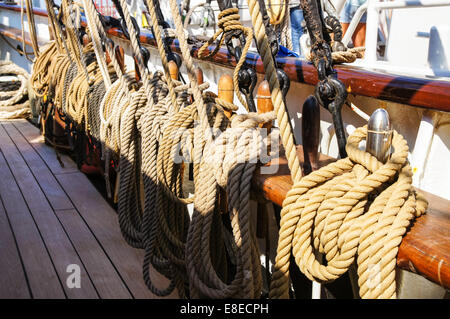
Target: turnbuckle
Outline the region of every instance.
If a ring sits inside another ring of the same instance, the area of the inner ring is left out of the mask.
[[[341,81],[336,78],[334,74],[330,74],[325,79],[320,81],[316,86],[315,95],[321,105],[331,113],[336,136],[338,144],[339,153],[341,158],[348,157],[345,149],[346,143],[346,139],[344,127],[341,114],[341,109],[347,98],[347,91],[345,85]]]
[[[277,77],[279,82],[282,95],[285,102],[286,102],[286,96],[290,87],[290,80],[286,73],[285,73],[283,69],[279,68],[276,68]],[[274,61],[276,61],[275,59],[274,57]]]
[[[257,75],[255,71],[251,68],[244,62],[244,63],[238,73],[238,85],[240,92],[244,95],[250,112],[257,112],[256,107],[254,102],[253,93],[257,80]],[[240,59],[242,54],[241,47],[245,42],[244,33],[240,30],[234,30],[225,34],[225,43],[230,54],[235,58],[237,63]]]

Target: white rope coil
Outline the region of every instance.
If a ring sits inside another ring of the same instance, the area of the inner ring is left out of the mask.
[[[17,90],[9,91],[4,91],[0,92],[0,97],[7,98],[0,101],[0,119],[9,119],[25,117],[30,114],[30,105],[28,100],[22,103],[19,103],[24,97],[28,95],[28,88],[29,74],[22,68],[16,65],[10,61],[0,61],[0,76],[7,75],[11,75],[17,77],[18,81],[20,81],[20,86]]]

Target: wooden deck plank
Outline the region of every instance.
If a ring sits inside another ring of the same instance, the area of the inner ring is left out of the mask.
[[[41,158],[29,143],[25,139],[13,124],[13,122],[4,122],[3,125],[6,130],[25,160],[28,166],[32,172],[35,178],[38,182],[51,205],[54,210],[62,210],[74,208],[68,197],[62,189],[49,169]]]
[[[10,221],[12,230],[16,237],[17,245],[21,254],[25,270],[33,298],[43,298],[56,299],[65,298],[64,292],[49,255],[23,197],[17,184],[7,164],[0,146],[0,184],[0,194],[6,211]],[[0,141],[5,137],[0,134]]]
[[[142,278],[142,270],[143,252],[129,246],[122,237],[115,212],[93,186],[84,174],[75,169],[76,174],[72,171],[59,168],[52,148],[45,145],[38,129],[25,120],[16,120],[4,124],[12,138],[23,153],[23,157],[28,161],[36,160],[35,156],[27,154],[32,148],[39,154],[49,167],[63,190],[77,210],[56,210],[55,212],[80,256],[101,298],[125,298],[129,297],[144,298],[150,298],[155,297],[147,288]],[[163,287],[167,285],[167,280],[157,273],[156,280]],[[124,292],[121,288],[117,288],[116,278],[122,278],[124,288],[130,289]],[[72,160],[67,157],[66,168],[76,167]],[[31,146],[22,145],[25,141],[18,136],[18,130]],[[99,268],[103,268],[102,278],[98,277]],[[90,237],[99,241],[94,243],[86,239]],[[78,217],[70,212],[78,211]],[[112,268],[116,271],[116,275],[108,268]],[[169,297],[176,297],[176,293],[172,293]],[[12,124],[16,130],[8,125]],[[103,267],[98,267],[99,263]]]
[[[61,174],[56,176],[61,185],[72,200],[76,208],[87,223],[94,234],[108,255],[128,287],[135,298],[156,298],[148,289],[143,280],[142,273],[143,251],[131,247],[126,243],[121,234],[118,222],[117,214],[90,182],[84,174],[79,172],[75,173]],[[163,287],[166,283],[163,277],[159,276],[160,282],[156,282]],[[167,297],[174,298],[174,294]]]
[[[23,268],[22,263],[11,227],[2,202],[0,199],[0,251],[1,255],[0,262],[0,299],[26,299],[31,297],[29,289]]]
[[[42,158],[50,169],[53,174],[58,174],[76,172],[78,171],[76,164],[71,160],[69,156],[60,153],[60,157],[65,167],[62,167],[56,156],[55,150],[50,146],[46,145],[44,142],[44,137],[40,133],[38,129],[25,120],[16,120],[12,122],[14,125]]]
[[[88,278],[87,274],[72,244],[63,229],[41,189],[14,143],[9,137],[2,124],[0,126],[0,146],[20,189],[39,230],[61,281],[68,298],[98,298],[98,294],[90,281],[85,280],[81,288],[69,288],[66,284],[66,280],[69,275],[66,271],[68,265],[75,264],[79,266],[82,278]]]
[[[70,237],[84,264],[101,298],[106,299],[128,299],[132,297],[130,293],[111,262],[96,239],[93,235],[88,227],[75,209],[65,210],[55,211],[64,228]]]

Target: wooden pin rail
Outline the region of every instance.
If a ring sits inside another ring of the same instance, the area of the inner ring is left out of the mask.
[[[450,112],[450,81],[436,80],[406,76],[400,76],[379,72],[365,70],[359,67],[347,65],[338,65],[336,69],[338,78],[343,81],[352,94],[375,98],[418,107]],[[277,57],[277,63],[286,73],[291,81],[313,85],[318,82],[317,72],[312,64],[302,59],[290,57]],[[234,68],[236,63],[225,48],[221,48],[216,55],[205,60],[223,67]],[[263,63],[257,53],[249,52],[247,56],[246,63],[251,66],[259,73],[264,74]],[[142,44],[156,47],[156,41],[148,30],[141,30],[140,40]],[[127,40],[122,31],[118,28],[108,27],[106,31],[110,35]],[[0,4],[0,9],[9,10],[20,12],[20,6]],[[178,40],[173,40],[171,47],[174,52],[181,53]],[[34,15],[47,16],[46,10],[38,9],[33,9]],[[199,47],[193,46],[191,52],[191,56],[197,57]],[[210,46],[209,51],[213,50],[215,46]],[[86,27],[86,20],[82,22]]]
[[[397,266],[418,274],[450,290],[450,201],[444,199],[426,192],[418,190],[428,199],[429,206],[426,214],[416,219],[413,225],[404,238],[399,248],[397,259]],[[262,174],[260,168],[256,170],[253,180],[253,191],[262,193],[265,198],[280,206],[281,206],[286,195],[292,186],[292,183],[286,157],[282,153],[279,158],[275,158],[264,166],[269,166],[278,165],[278,169],[276,173],[272,174]],[[335,161],[335,159],[322,154],[319,155],[319,166],[321,167]],[[302,146],[297,146],[297,155],[303,165],[303,151]]]

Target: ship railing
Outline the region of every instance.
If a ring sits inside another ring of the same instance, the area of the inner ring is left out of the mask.
[[[449,247],[448,238],[450,206],[447,200],[428,193],[427,197],[430,203],[428,213],[417,220],[414,226],[403,240],[398,253],[397,264],[401,269],[406,269],[419,274],[447,289],[450,289],[450,263],[448,255]],[[437,110],[441,112],[450,112],[450,82],[446,81],[417,78],[374,72],[348,65],[336,67],[338,77],[351,89],[352,94],[390,101],[427,109],[432,112]],[[275,204],[280,206],[292,184],[284,156],[274,160],[280,167],[276,174],[271,175],[255,173],[252,183],[252,188],[258,192],[263,194],[265,198]],[[284,69],[291,81],[312,85],[317,84],[317,73],[311,63],[296,58],[278,57],[279,66]],[[432,115],[429,119],[424,118],[419,129],[428,131],[420,134],[428,137],[416,145],[415,149],[420,150],[428,147],[437,121]],[[217,55],[206,61],[221,66],[231,68],[235,66],[235,61],[231,59],[225,49],[220,49]],[[21,30],[8,26],[0,25],[0,33],[17,41],[21,41]],[[258,73],[263,74],[264,70],[260,56],[254,53],[249,53],[247,61]],[[155,47],[155,41],[150,32],[144,29],[141,33],[141,41],[144,45]],[[120,29],[108,26],[106,31],[110,36],[126,41],[126,37]],[[20,6],[0,3],[0,10],[9,10],[20,12]],[[320,158],[321,166],[336,160],[321,153]],[[176,52],[181,52],[176,39],[170,46]],[[45,10],[33,9],[35,15],[46,16]],[[419,174],[425,159],[417,159]],[[298,146],[298,156],[302,156],[302,148]],[[198,49],[194,48],[192,54],[196,57]],[[427,119],[428,126],[424,126]]]
[[[378,31],[380,21],[379,18],[379,14],[381,10],[413,8],[424,8],[435,7],[450,6],[450,0],[422,0],[424,1],[416,0],[399,0],[387,2],[376,0],[369,0],[359,7],[354,16],[342,41],[346,45],[348,45],[363,15],[367,12],[365,51],[364,62],[366,64],[377,62],[377,53]]]

